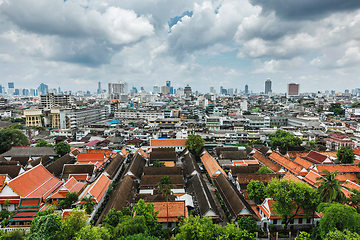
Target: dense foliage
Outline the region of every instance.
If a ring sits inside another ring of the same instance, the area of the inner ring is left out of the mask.
[[[186,148],[188,148],[191,153],[197,156],[199,155],[202,148],[204,146],[205,140],[202,139],[200,135],[196,135],[193,134],[189,135],[185,143]]]
[[[334,113],[334,115],[344,115],[345,113],[345,109],[342,108],[340,103],[331,103],[331,107],[330,105],[329,111]]]
[[[30,144],[29,143],[26,136],[19,130],[17,129],[6,128],[0,130],[0,154],[1,154],[7,151],[13,146],[27,146]]]
[[[344,164],[352,164],[354,162],[355,156],[353,151],[351,147],[342,147],[338,149],[337,153],[337,157],[340,162]]]
[[[50,144],[46,141],[42,139],[40,140],[39,141],[35,146],[36,147],[50,147],[54,145]]]
[[[63,156],[69,153],[70,151],[70,145],[64,142],[61,142],[57,144],[56,147],[56,152],[62,156]]]
[[[302,143],[302,140],[300,138],[296,137],[290,133],[286,131],[279,129],[274,134],[270,134],[269,136],[270,140],[271,140],[270,145],[272,149],[277,149],[275,148],[280,147],[283,149],[288,150],[290,146],[291,147],[298,146]]]
[[[262,202],[266,197],[265,187],[264,183],[257,180],[251,180],[249,184],[247,186],[247,191],[249,199],[253,199],[256,204],[261,204]]]
[[[264,165],[262,166],[258,169],[257,174],[267,174],[272,173],[274,172],[265,165]]]
[[[315,183],[315,184],[320,186],[317,189],[317,190],[319,194],[319,198],[321,202],[337,202],[341,203],[345,200],[345,196],[343,192],[342,191],[342,186],[345,182],[346,181],[341,181],[335,178],[337,177],[338,171],[336,171],[332,173],[326,170],[323,170],[324,175],[315,179],[319,182]]]

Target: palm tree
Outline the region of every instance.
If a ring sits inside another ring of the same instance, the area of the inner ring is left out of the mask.
[[[172,184],[172,181],[170,177],[168,176],[163,176],[165,177],[161,178],[159,183],[157,184],[159,188],[160,188],[158,192],[161,193],[164,198],[166,198],[167,208],[167,223],[169,222],[168,219],[168,196],[173,194],[173,191],[172,193],[171,188],[175,188],[175,185]]]
[[[346,182],[344,181],[337,180],[336,177],[338,173],[338,170],[332,173],[327,170],[323,170],[324,176],[318,177],[315,179],[318,181],[322,181],[320,182],[316,182],[315,185],[319,185],[318,190],[318,191],[320,195],[320,201],[325,202],[331,203],[332,202],[337,202],[342,203],[345,199],[346,198],[343,192],[342,191],[342,184]]]
[[[81,206],[86,209],[85,210],[87,214],[91,214],[93,210],[93,207],[95,204],[94,200],[93,202],[94,197],[90,195],[89,197],[84,197],[80,200],[82,203],[81,202]]]

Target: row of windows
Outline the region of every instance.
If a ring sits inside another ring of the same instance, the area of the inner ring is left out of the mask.
[[[297,224],[303,224],[303,222],[305,223],[306,221],[306,224],[310,224],[311,223],[311,219],[310,218],[306,219],[301,218],[297,218],[298,222],[297,220]],[[274,219],[273,218],[272,223],[275,225],[280,224],[284,224],[284,222],[282,220]],[[294,224],[294,220],[293,218],[290,222],[290,224]]]

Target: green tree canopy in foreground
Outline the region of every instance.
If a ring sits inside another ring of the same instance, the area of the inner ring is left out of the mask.
[[[318,205],[318,195],[316,190],[305,184],[284,179],[280,181],[274,178],[266,187],[266,192],[267,196],[273,198],[274,202],[273,206],[276,214],[280,215],[285,226],[286,227],[290,222],[299,212],[299,211],[303,211],[306,217],[309,217],[315,212]]]
[[[56,152],[62,156],[63,156],[69,153],[70,151],[70,145],[64,142],[61,142],[57,144],[56,147]]]
[[[48,142],[43,139],[39,140],[39,142],[34,146],[37,147],[50,147],[54,145],[48,143]]]
[[[302,142],[302,141],[300,138],[296,137],[290,133],[286,131],[279,129],[274,134],[270,134],[269,136],[270,140],[271,140],[270,145],[272,148],[273,149],[277,149],[275,148],[280,147],[288,151],[289,147],[299,146]]]
[[[193,134],[189,135],[185,143],[186,148],[188,148],[191,153],[197,156],[198,156],[203,146],[204,146],[205,140],[202,139],[200,135],[196,135]]]
[[[341,181],[335,178],[338,173],[338,171],[336,171],[332,173],[327,170],[323,170],[324,176],[316,178],[316,180],[320,181],[314,184],[319,185],[319,186],[317,190],[319,194],[319,198],[321,202],[337,202],[341,203],[345,200],[345,196],[341,189],[342,189],[342,184],[346,182],[345,181]]]
[[[1,154],[7,151],[13,146],[27,146],[30,144],[29,143],[26,136],[19,130],[17,129],[12,129],[6,128],[1,130],[0,131],[0,154]]]
[[[256,204],[261,204],[264,199],[266,198],[265,187],[264,183],[257,180],[251,180],[249,184],[247,186],[247,190],[249,199],[253,199]]]
[[[337,153],[337,157],[340,162],[344,164],[350,164],[354,162],[355,156],[353,151],[351,147],[342,147],[338,149]]]

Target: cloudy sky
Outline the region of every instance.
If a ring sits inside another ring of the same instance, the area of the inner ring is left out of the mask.
[[[287,84],[291,82],[300,83],[300,92],[310,92],[330,90],[341,91],[360,87],[360,0],[214,0],[210,1],[198,0],[37,0],[0,0],[0,84],[7,86],[7,82],[15,82],[15,88],[36,88],[42,82],[48,84],[50,88],[60,87],[64,90],[96,90],[98,81],[104,89],[109,82],[126,81],[130,86],[143,87],[148,91],[152,91],[154,85],[162,86],[169,79],[175,88],[183,87],[189,84],[193,89],[202,92],[209,92],[210,86],[214,86],[218,93],[220,86],[243,90],[246,83],[253,92],[264,91],[264,81],[269,77],[273,83],[273,92],[285,92]]]

